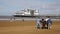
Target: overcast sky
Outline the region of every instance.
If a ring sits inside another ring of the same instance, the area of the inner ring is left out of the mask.
[[[32,9],[38,9],[40,13],[40,15],[48,15],[52,14],[55,15],[59,15],[60,13],[60,0],[0,0],[0,15],[12,15],[14,11],[20,11],[20,10],[29,8]]]

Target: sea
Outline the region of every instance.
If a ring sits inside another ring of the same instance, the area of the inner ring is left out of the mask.
[[[30,17],[19,17],[7,16],[0,16],[0,20],[36,20],[38,18],[36,18],[32,17],[34,18]],[[60,21],[60,19],[52,18],[50,19],[53,20]],[[40,19],[42,19],[41,17]]]

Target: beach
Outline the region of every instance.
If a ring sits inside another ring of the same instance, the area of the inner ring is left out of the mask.
[[[53,24],[51,29],[41,29],[37,30],[36,27],[36,20],[23,20],[25,21],[21,20],[13,20],[11,23],[10,20],[0,20],[0,34],[60,34],[60,21],[53,21]]]

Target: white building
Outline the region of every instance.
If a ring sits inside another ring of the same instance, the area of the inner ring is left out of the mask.
[[[20,11],[15,12],[15,14],[13,15],[18,16],[39,16],[39,11],[37,10],[29,9],[25,9]]]

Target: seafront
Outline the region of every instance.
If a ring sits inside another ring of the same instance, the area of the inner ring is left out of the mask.
[[[60,34],[60,21],[53,21],[52,28],[50,29],[41,29],[37,30],[36,27],[36,20],[23,20],[25,21],[21,20],[17,20],[10,22],[10,20],[0,20],[0,34]]]

